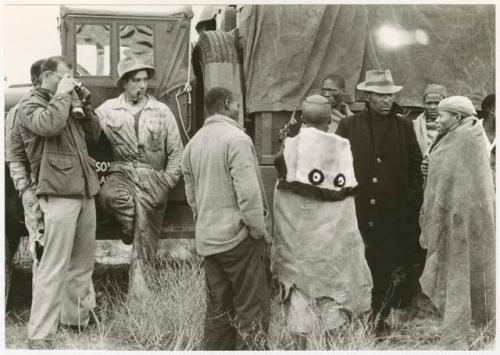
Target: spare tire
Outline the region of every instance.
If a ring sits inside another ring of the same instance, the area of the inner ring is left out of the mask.
[[[197,45],[200,47],[202,56],[201,55],[201,60],[204,65],[211,63],[233,63],[237,62],[237,55],[234,43],[235,43],[234,32],[210,31],[205,31],[200,33]]]

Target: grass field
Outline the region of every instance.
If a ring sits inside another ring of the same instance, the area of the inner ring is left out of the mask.
[[[94,280],[97,298],[97,306],[93,313],[93,323],[81,333],[60,329],[54,346],[58,349],[107,350],[201,350],[205,301],[204,278],[200,258],[193,257],[188,260],[180,262],[167,258],[157,267],[151,280],[151,288],[148,296],[133,302],[128,301],[126,295],[128,284],[128,265],[123,263],[115,264],[106,264],[98,262],[95,267]],[[439,319],[427,317],[419,317],[407,322],[402,321],[405,315],[404,310],[391,313],[390,322],[395,331],[382,341],[378,341],[368,332],[363,322],[356,322],[338,334],[334,340],[327,343],[323,335],[325,331],[318,326],[308,337],[308,349],[321,350],[437,350],[436,344],[439,338]],[[17,257],[17,262],[6,314],[5,342],[8,349],[21,349],[27,347],[26,330],[31,298],[31,273],[29,263],[22,255]],[[272,318],[269,337],[270,350],[289,349],[292,342],[291,337],[285,326],[285,311],[283,305],[272,299]],[[472,350],[494,350],[494,325],[484,329],[477,329],[471,338]],[[98,261],[107,260],[103,257],[97,257]]]

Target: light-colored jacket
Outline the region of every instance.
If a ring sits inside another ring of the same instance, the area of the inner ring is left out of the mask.
[[[167,106],[149,95],[147,103],[143,109],[139,121],[137,135],[135,129],[135,117],[127,110],[124,94],[116,98],[108,100],[98,107],[96,111],[99,117],[101,127],[112,145],[113,156],[115,161],[126,162],[139,162],[151,165],[156,170],[163,170],[165,178],[170,188],[174,187],[181,175],[182,144],[177,124],[174,116]]]
[[[266,230],[265,213],[265,196],[263,192],[262,180],[254,148],[250,138],[236,121],[228,117],[220,115],[214,115],[206,119],[205,124],[185,147],[182,164],[187,202],[191,206],[195,218],[196,232],[196,246],[198,254],[205,256],[216,254],[232,249],[248,236],[250,229],[260,234],[264,234]]]
[[[421,113],[413,122],[414,129],[416,134],[417,141],[421,150],[422,156],[426,156],[428,152],[430,146],[436,137],[438,133],[437,129],[430,130],[428,127],[425,115],[425,113]]]

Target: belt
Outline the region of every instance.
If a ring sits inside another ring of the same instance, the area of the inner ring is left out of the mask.
[[[156,170],[149,164],[136,161],[130,162],[120,161],[116,161],[111,163],[111,167],[122,168],[139,168],[152,170]]]

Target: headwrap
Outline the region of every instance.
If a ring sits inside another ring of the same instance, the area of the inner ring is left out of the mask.
[[[451,96],[444,99],[439,103],[438,107],[438,111],[446,111],[463,115],[464,117],[473,116],[477,115],[476,111],[471,101],[467,97],[461,96]]]
[[[425,99],[426,96],[430,94],[436,94],[442,96],[442,98],[446,98],[448,95],[447,96],[447,91],[445,87],[441,85],[437,84],[430,84],[428,85],[427,85],[424,91],[423,98]]]

